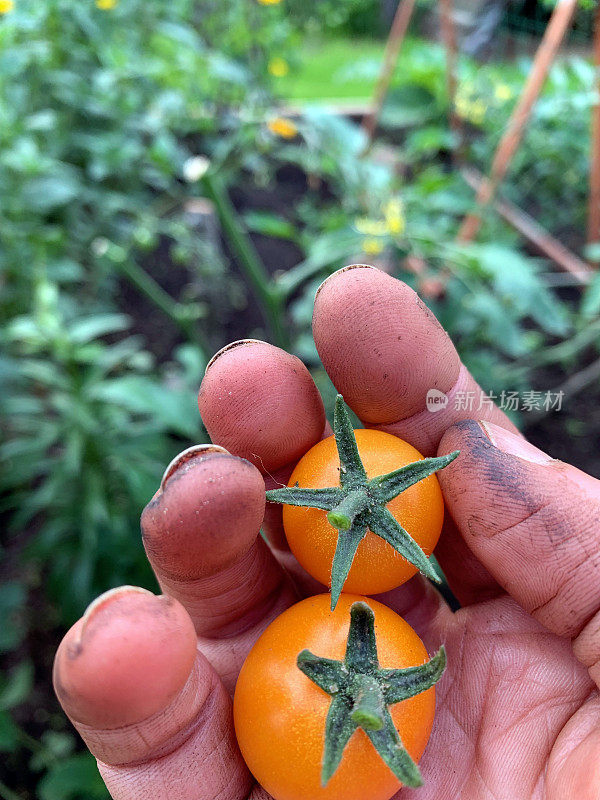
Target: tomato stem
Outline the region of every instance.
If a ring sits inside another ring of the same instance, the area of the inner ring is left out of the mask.
[[[441,579],[420,547],[386,507],[388,503],[408,488],[451,463],[459,455],[458,451],[439,457],[422,459],[369,480],[360,456],[349,413],[342,396],[337,394],[334,413],[334,433],[340,464],[340,486],[323,488],[288,487],[267,491],[266,496],[269,501],[324,510],[331,525],[338,530],[338,540],[332,564],[331,579],[331,602],[334,609],[349,573],[357,548],[368,530],[383,539],[430,580],[439,583]]]
[[[373,677],[369,675],[359,675],[356,679],[356,697],[351,714],[352,720],[365,730],[380,730],[384,725],[384,697],[379,682]]]
[[[321,779],[324,787],[338,767],[347,744],[358,727],[363,729],[381,757],[394,774],[404,785],[414,787],[423,784],[418,768],[400,739],[389,710],[389,706],[427,690],[437,682],[444,671],[446,660],[444,647],[426,663],[402,669],[383,669],[379,667],[373,612],[367,603],[360,601],[352,604],[350,612],[350,625],[345,656],[343,662],[319,657],[304,649],[297,657],[298,668],[312,681],[332,698],[327,717]]]
[[[331,525],[341,531],[346,531],[350,529],[356,516],[367,508],[367,507],[372,500],[366,490],[362,486],[349,492],[340,503],[333,508],[326,516]]]

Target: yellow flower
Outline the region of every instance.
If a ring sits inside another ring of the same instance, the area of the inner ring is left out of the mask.
[[[95,0],[96,7],[102,10],[111,10],[115,8],[119,0]]]
[[[286,60],[280,57],[273,57],[268,64],[268,70],[271,75],[278,78],[283,77],[288,74],[289,70],[289,66]]]
[[[485,103],[481,99],[473,100],[465,97],[457,96],[456,101],[456,110],[459,116],[476,125],[481,124],[485,118],[487,107]]]
[[[459,116],[465,119],[468,118],[469,106],[469,102],[465,98],[457,97],[455,102],[456,110]]]
[[[402,234],[405,228],[405,220],[401,201],[397,198],[391,198],[385,205],[383,209],[385,218],[385,223],[387,228],[387,232],[393,235],[398,235]]]
[[[513,91],[508,85],[504,84],[498,84],[495,88],[494,92],[496,99],[503,102],[508,100],[513,97]]]
[[[269,121],[267,124],[268,129],[274,134],[286,139],[294,138],[298,132],[297,126],[290,120],[281,117],[277,117]]]
[[[487,108],[486,104],[481,100],[477,100],[473,102],[471,110],[471,115],[472,121],[476,124],[480,124],[484,119],[486,114]]]
[[[0,14],[5,14],[13,10],[14,6],[14,0],[0,0]]]
[[[379,239],[372,237],[368,237],[363,240],[362,245],[363,252],[368,255],[377,255],[381,253],[383,249],[383,243]]]
[[[258,3],[265,6],[271,5],[275,5],[279,4],[282,0],[257,0]]]
[[[387,232],[387,227],[385,222],[368,218],[359,218],[355,220],[354,225],[357,231],[362,234],[369,237],[384,236]]]

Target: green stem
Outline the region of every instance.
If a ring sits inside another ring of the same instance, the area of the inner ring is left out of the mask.
[[[135,287],[141,291],[146,297],[183,331],[189,341],[193,342],[200,351],[204,362],[207,363],[210,349],[191,318],[187,317],[184,308],[177,302],[141,267],[135,261],[128,259],[118,265],[121,271]]]
[[[363,511],[368,506],[370,498],[364,488],[360,487],[346,495],[344,499],[327,514],[327,518],[331,525],[341,531],[346,531],[350,529],[356,516]]]
[[[310,256],[282,274],[276,281],[277,289],[287,298],[298,290],[302,285],[323,271],[328,270],[333,266],[338,267],[351,258],[356,248],[356,236],[350,236],[346,244],[342,243],[342,246],[314,256]]]
[[[18,737],[20,741],[23,746],[28,748],[31,752],[35,753],[40,752],[43,748],[43,746],[38,740],[31,736],[19,726],[18,731]]]
[[[552,363],[572,358],[589,345],[596,340],[600,331],[600,319],[592,321],[572,337],[559,344],[548,347],[538,352],[535,359],[535,363]]]
[[[440,579],[439,583],[436,588],[442,596],[452,612],[456,612],[461,608],[461,604],[450,587],[446,576],[434,555],[430,554],[429,560],[432,567],[437,573]]]
[[[384,697],[378,681],[373,676],[361,674],[356,677],[355,682],[357,689],[356,697],[351,714],[353,721],[366,730],[381,730],[384,725]]]
[[[208,198],[213,202],[228,243],[238,262],[239,266],[247,280],[259,306],[274,343],[285,350],[289,345],[289,337],[283,323],[283,297],[267,272],[225,190],[217,176],[208,172],[202,179],[205,192]]]
[[[333,259],[324,265],[322,261],[313,262],[308,259],[300,262],[289,270],[282,274],[277,281],[277,286],[286,296],[290,296],[304,283],[320,272],[326,267],[336,263],[337,259]]]

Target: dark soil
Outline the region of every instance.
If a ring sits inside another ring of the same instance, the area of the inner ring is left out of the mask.
[[[240,308],[227,294],[231,275],[244,284],[244,277],[234,256],[229,250],[225,239],[221,237],[220,245],[229,271],[228,282],[223,282],[215,298],[214,287],[202,282],[195,273],[172,261],[168,241],[163,240],[157,250],[145,258],[142,266],[172,298],[182,301],[192,282],[196,294],[211,304],[211,312],[204,333],[214,352],[229,342],[243,338],[265,338],[263,318],[249,286],[244,286],[246,301]],[[287,219],[295,205],[308,190],[307,176],[298,168],[287,166],[278,170],[274,184],[263,188],[247,183],[232,188],[230,195],[233,205],[240,216],[249,211],[271,211]],[[151,353],[161,362],[169,360],[175,347],[185,341],[185,335],[134,286],[124,279],[120,283],[122,308],[134,321],[134,330],[143,336]],[[301,249],[291,240],[269,237],[250,231],[250,239],[270,275],[288,270],[300,262],[303,256]]]
[[[553,411],[529,425],[525,414],[523,422],[523,432],[534,444],[554,457],[572,464],[600,479],[600,382],[597,381],[573,396],[565,396],[561,411]],[[547,387],[553,390],[570,377],[556,368],[552,370],[541,370],[534,377],[534,386]],[[582,369],[593,360],[591,352],[588,357],[577,369]]]

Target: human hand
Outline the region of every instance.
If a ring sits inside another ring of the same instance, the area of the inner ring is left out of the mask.
[[[396,798],[449,800],[598,798],[600,790],[600,580],[600,482],[568,465],[553,460],[526,442],[497,408],[482,408],[483,426],[452,406],[432,414],[424,409],[427,390],[434,387],[453,397],[460,391],[479,391],[436,319],[407,286],[376,270],[362,267],[337,272],[324,283],[316,299],[313,329],[319,354],[337,389],[365,424],[405,437],[425,455],[461,450],[460,458],[438,475],[450,513],[435,554],[463,607],[455,614],[420,576],[381,598],[413,624],[431,653],[443,642],[449,655],[447,673],[437,687],[438,708],[431,739],[420,765],[425,784],[420,790],[400,790]],[[264,511],[264,482],[250,460],[266,475],[268,485],[285,482],[295,463],[327,431],[322,404],[310,376],[298,360],[267,344],[249,341],[224,348],[208,367],[199,395],[201,414],[212,439],[232,454],[208,447],[174,463],[141,518],[145,548],[165,596],[125,587],[103,596],[66,635],[55,659],[55,688],[62,704],[94,755],[115,800],[269,800],[263,790],[253,785],[234,741],[229,694],[247,652],[268,623],[301,594],[324,590],[306,576],[285,550],[278,506],[269,506],[264,525],[271,547],[258,535]]]

